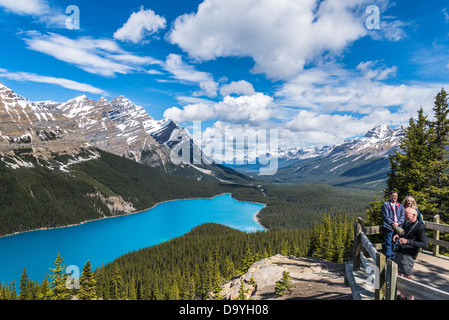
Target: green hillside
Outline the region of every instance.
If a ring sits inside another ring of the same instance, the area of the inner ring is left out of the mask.
[[[104,199],[113,196],[120,196],[124,201],[132,204],[136,211],[147,209],[160,202],[173,199],[197,197],[210,197],[224,192],[223,187],[217,183],[209,182],[201,182],[191,179],[166,174],[159,170],[139,163],[104,152],[98,151],[102,156],[97,159],[84,162],[70,166],[71,173],[66,173],[37,165],[33,168],[11,169],[0,163],[0,226],[0,235],[26,231],[39,228],[53,228],[114,215],[124,214],[125,212],[112,210],[107,206]]]

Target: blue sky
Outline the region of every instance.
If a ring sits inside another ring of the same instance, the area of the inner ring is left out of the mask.
[[[384,124],[395,126],[406,124],[421,105],[430,116],[434,95],[449,83],[449,2],[442,0],[417,1],[413,0],[219,0],[112,1],[0,0],[0,81],[22,95],[34,101],[45,100],[66,101],[82,94],[96,100],[103,96],[109,100],[121,94],[142,107],[155,119],[171,118],[187,128],[195,121],[202,121],[204,141],[226,130],[243,130],[249,137],[259,129],[278,129],[280,147],[300,147],[330,145],[360,135],[377,125]],[[70,4],[79,8],[79,30],[75,19],[67,26],[67,18],[74,17],[74,11],[65,12]],[[379,15],[366,9],[374,4],[379,10]],[[373,28],[376,17],[380,27]]]

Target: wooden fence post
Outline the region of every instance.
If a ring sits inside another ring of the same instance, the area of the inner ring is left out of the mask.
[[[362,244],[361,237],[362,228],[361,224],[357,221],[356,220],[354,230],[354,234],[353,263],[353,270],[357,272],[360,268],[361,259],[360,258],[360,253]]]
[[[378,268],[379,272],[379,282],[378,280],[379,288],[375,290],[375,300],[382,300],[385,298],[386,294],[386,257],[383,253],[377,252],[376,257],[376,267]]]
[[[393,261],[389,259],[388,259],[387,263],[386,272],[386,294],[385,299],[388,300],[396,300],[397,290],[396,281],[397,283],[398,269],[398,265]]]
[[[433,246],[433,254],[434,256],[438,256],[439,254],[439,245],[435,244]],[[435,240],[439,240],[440,236],[440,231],[436,230],[433,231],[433,236]],[[434,216],[434,223],[440,223],[440,214],[439,216],[438,214]]]

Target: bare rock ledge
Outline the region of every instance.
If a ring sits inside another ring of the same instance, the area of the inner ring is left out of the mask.
[[[250,289],[248,292],[248,298],[255,300],[286,300],[290,299],[295,300],[352,300],[351,290],[349,286],[345,284],[344,275],[344,264],[328,262],[317,258],[304,257],[300,258],[290,256],[276,255],[269,258],[260,260],[254,263],[249,269],[247,273],[241,276],[235,277],[223,285],[223,289],[221,294],[225,300],[231,300],[236,299],[239,294],[239,288],[243,279],[245,289]],[[284,269],[290,273],[293,286],[290,293],[277,298],[275,291],[276,282],[281,279]],[[249,283],[252,277],[255,282],[255,287]]]

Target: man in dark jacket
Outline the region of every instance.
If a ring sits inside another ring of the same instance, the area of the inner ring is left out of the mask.
[[[398,202],[398,194],[395,190],[390,193],[390,200],[383,204],[381,210],[382,212],[383,226],[385,230],[385,254],[387,259],[393,259],[395,255],[393,249],[394,244],[393,241],[393,236],[396,229],[404,223],[405,217],[404,208],[402,204]]]
[[[414,261],[417,257],[420,248],[424,249],[427,248],[428,242],[426,235],[425,226],[417,220],[417,211],[413,208],[407,208],[405,211],[405,219],[406,221],[403,226],[404,232],[401,236],[397,234],[394,235],[393,240],[394,241],[398,240],[399,245],[396,251],[395,261],[398,265],[398,271],[399,275],[406,277],[410,279],[413,271]]]

